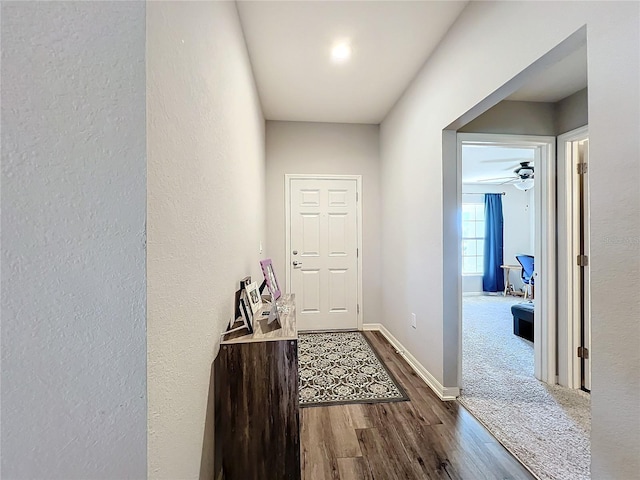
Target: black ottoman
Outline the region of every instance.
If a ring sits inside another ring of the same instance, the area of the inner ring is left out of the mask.
[[[511,311],[513,316],[513,328],[514,334],[533,342],[534,338],[534,304],[528,302],[516,304],[511,307]]]

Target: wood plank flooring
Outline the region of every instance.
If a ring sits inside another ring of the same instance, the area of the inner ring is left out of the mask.
[[[300,408],[301,432],[301,464],[303,480],[348,480],[441,479],[534,479],[532,475],[488,433],[486,429],[457,402],[442,402],[408,365],[379,332],[363,332],[372,343],[387,367],[402,385],[411,401],[390,403],[341,405],[337,406]]]

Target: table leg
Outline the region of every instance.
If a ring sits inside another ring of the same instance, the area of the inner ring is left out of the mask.
[[[510,269],[508,268],[506,268],[504,269],[505,273],[505,286],[503,294],[506,298],[508,288],[509,280],[509,273]]]

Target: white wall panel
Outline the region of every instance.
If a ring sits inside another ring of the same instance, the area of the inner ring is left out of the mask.
[[[259,245],[265,240],[264,122],[236,9],[235,2],[147,2],[147,143],[149,147],[148,176],[148,302],[149,462],[148,475],[149,479],[188,480],[213,477],[213,402],[210,396],[212,362],[217,354],[220,336],[233,314],[233,299],[239,280],[247,275],[261,280]]]
[[[145,479],[147,450],[145,209],[146,205],[145,76],[145,3],[124,2],[2,2],[1,25],[2,63],[2,192],[2,327],[1,478],[6,479]]]

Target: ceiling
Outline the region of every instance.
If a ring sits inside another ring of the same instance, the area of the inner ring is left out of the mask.
[[[271,120],[359,123],[379,124],[415,76],[466,5],[468,1],[249,1],[239,0],[237,4],[241,22],[265,118]],[[586,45],[549,68],[506,100],[516,101],[557,102],[587,86],[587,51]],[[331,49],[337,41],[348,41],[352,49],[351,60],[335,64],[331,59]]]
[[[508,100],[520,101],[549,102],[554,103],[574,93],[587,87],[587,46],[585,45],[550,67],[536,78],[532,79],[527,85],[506,99]]]
[[[515,177],[513,170],[519,166],[520,162],[527,161],[531,161],[530,165],[534,165],[533,161],[535,153],[535,147],[508,147],[481,145],[462,145],[462,184],[469,184],[477,183],[488,184],[501,184],[509,179],[504,177]],[[503,180],[486,181],[492,179],[501,179]]]
[[[239,1],[237,5],[259,94],[266,120],[279,120],[377,124],[381,122],[422,66],[468,2],[464,1],[327,1],[320,2],[253,1]],[[338,65],[332,62],[329,56],[335,41],[349,40],[353,52],[350,61]]]

